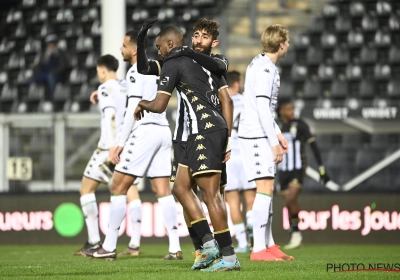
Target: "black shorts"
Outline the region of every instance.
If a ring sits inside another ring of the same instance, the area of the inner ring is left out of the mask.
[[[223,169],[223,154],[228,136],[227,128],[222,130],[215,131],[205,134],[194,134],[189,136],[186,146],[186,150],[184,154],[178,162],[179,165],[190,168],[193,176],[194,176],[206,173],[222,173]]]
[[[175,182],[176,177],[176,173],[178,168],[179,159],[184,155],[186,148],[186,142],[173,142],[173,157],[171,174],[170,181],[171,183]],[[222,165],[221,181],[220,183],[221,187],[224,187],[227,183],[227,178],[226,165],[224,162]]]
[[[302,169],[296,169],[292,171],[279,171],[278,175],[279,177],[280,187],[280,191],[283,191],[287,189],[290,184],[298,184],[301,186],[303,183],[304,174],[304,170]]]

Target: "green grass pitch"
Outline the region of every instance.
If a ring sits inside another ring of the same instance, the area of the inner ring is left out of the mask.
[[[35,245],[0,246],[0,279],[151,279],[172,279],[176,280],[197,279],[205,279],[209,280],[216,279],[296,279],[400,279],[400,273],[392,272],[361,271],[355,272],[326,272],[326,263],[362,263],[366,265],[370,263],[400,263],[400,245],[310,245],[286,252],[296,257],[295,261],[267,263],[249,261],[249,254],[238,254],[242,269],[238,272],[229,272],[209,273],[189,270],[194,259],[191,254],[192,246],[185,243],[183,247],[184,261],[165,261],[161,259],[168,251],[167,245],[145,245],[141,247],[142,254],[138,257],[120,257],[115,261],[98,260],[71,255],[79,246],[64,245],[60,246],[52,245],[33,246]],[[119,245],[118,250],[125,249]]]

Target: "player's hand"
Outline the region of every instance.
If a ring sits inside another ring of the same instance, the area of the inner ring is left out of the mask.
[[[111,159],[111,162],[114,164],[118,164],[120,161],[120,155],[123,150],[123,147],[118,146],[114,151],[113,155]]]
[[[146,20],[145,20],[139,32],[138,33],[137,38],[144,38],[147,34],[148,30],[154,25],[154,23],[158,21],[158,19],[156,18],[150,18]]]
[[[327,174],[324,166],[320,166],[319,169],[320,179],[320,183],[324,185],[330,181],[330,178],[328,174]]]
[[[230,159],[231,155],[231,151],[228,152],[223,155],[223,159],[222,163],[225,163]]]
[[[144,110],[140,105],[140,103],[139,103],[136,108],[134,114],[134,118],[137,122],[138,121],[142,119],[143,116],[144,118]]]
[[[229,66],[229,62],[226,56],[222,54],[211,54],[211,57],[219,59],[223,61],[226,64],[227,70]]]
[[[285,138],[282,133],[281,133],[277,135],[278,140],[280,145],[282,149],[284,154],[286,154],[288,151],[288,143],[286,139]]]
[[[94,91],[93,91],[90,96],[90,101],[92,104],[96,104],[98,99],[98,90]]]
[[[169,60],[173,58],[175,58],[183,56],[190,56],[190,52],[193,51],[190,47],[186,46],[181,46],[173,48],[166,58],[164,59],[163,63],[164,63]]]
[[[274,162],[275,164],[279,164],[283,159],[283,151],[280,145],[281,144],[274,146],[272,148],[274,155]]]

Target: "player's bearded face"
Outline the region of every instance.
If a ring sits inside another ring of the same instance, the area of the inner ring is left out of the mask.
[[[125,36],[124,39],[123,44],[120,48],[121,53],[124,61],[131,61],[131,47],[130,38],[129,36]]]
[[[195,31],[195,32],[192,38],[192,49],[196,51],[200,52],[204,54],[209,55],[211,54],[213,42],[214,42],[211,35],[207,33],[203,30],[204,31]]]

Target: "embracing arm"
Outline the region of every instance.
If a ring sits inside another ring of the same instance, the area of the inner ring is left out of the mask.
[[[228,134],[229,138],[231,135],[233,120],[233,102],[230,95],[227,87],[225,87],[220,89],[218,93],[218,97],[221,103],[222,114],[225,119],[227,123],[228,129]]]

